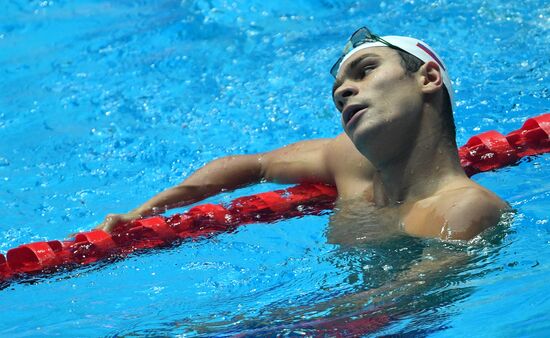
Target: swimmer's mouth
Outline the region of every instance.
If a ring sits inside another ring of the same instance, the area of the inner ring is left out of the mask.
[[[352,120],[355,115],[359,112],[369,107],[367,106],[369,105],[350,105],[345,108],[342,113],[342,117],[344,125],[347,126]]]

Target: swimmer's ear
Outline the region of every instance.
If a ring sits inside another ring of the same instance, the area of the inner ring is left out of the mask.
[[[420,85],[424,93],[429,94],[434,93],[438,91],[442,88],[443,84],[442,74],[440,67],[435,61],[429,61],[422,65],[418,72],[419,76]]]

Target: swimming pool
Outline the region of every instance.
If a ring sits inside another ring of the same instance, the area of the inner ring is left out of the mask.
[[[348,35],[364,23],[381,34],[408,34],[427,40],[444,58],[455,84],[457,140],[461,145],[472,135],[491,128],[505,133],[519,127],[525,118],[548,111],[548,35],[550,8],[543,0],[524,3],[420,1],[364,3],[326,0],[271,3],[247,0],[246,5],[222,1],[29,1],[10,1],[0,15],[0,136],[0,165],[1,195],[0,252],[30,241],[64,238],[67,234],[92,228],[108,212],[123,212],[182,178],[217,156],[270,150],[305,138],[332,137],[342,130],[330,98],[331,80],[329,69]],[[513,221],[471,243],[441,243],[408,238],[396,238],[359,247],[344,247],[327,242],[330,215],[312,216],[271,224],[253,224],[231,233],[162,250],[143,253],[112,264],[92,266],[25,283],[14,283],[0,291],[0,304],[7,314],[0,319],[1,336],[30,336],[42,334],[90,336],[123,335],[231,334],[329,316],[324,303],[387,284],[419,257],[422,248],[431,247],[437,252],[467,254],[468,262],[432,278],[426,288],[410,287],[384,304],[394,317],[378,334],[407,333],[438,336],[455,336],[473,332],[485,335],[542,336],[549,331],[550,233],[547,207],[550,199],[549,156],[539,156],[494,173],[480,174],[474,178],[497,193],[517,208]],[[238,196],[281,187],[266,184],[211,198],[222,203]],[[356,309],[338,309],[345,316]]]

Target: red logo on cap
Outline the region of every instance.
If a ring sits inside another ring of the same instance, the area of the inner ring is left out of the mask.
[[[425,46],[420,43],[417,43],[417,45],[415,45],[424,51],[432,57],[440,66],[445,72],[446,70],[442,63],[437,57],[434,53]]]

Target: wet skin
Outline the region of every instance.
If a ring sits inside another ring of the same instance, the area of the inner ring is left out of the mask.
[[[307,140],[261,154],[229,156],[212,161],[177,185],[158,194],[142,205],[125,214],[109,214],[99,228],[109,231],[123,222],[160,213],[168,209],[194,203],[217,193],[264,181],[284,183],[318,182],[336,185],[341,202],[358,199],[375,207],[372,212],[380,211],[395,223],[394,227],[414,236],[448,239],[470,239],[485,229],[498,223],[501,214],[508,206],[493,193],[467,178],[460,166],[457,151],[441,128],[442,97],[444,88],[439,67],[435,62],[425,63],[415,74],[407,74],[397,53],[388,47],[376,47],[359,51],[343,63],[333,89],[333,97],[336,108],[341,112],[341,119],[345,133],[332,138]]]
[[[373,168],[369,186],[365,190],[364,199],[380,207],[394,209],[400,228],[411,235],[449,239],[469,239],[487,228],[498,223],[501,213],[508,205],[491,192],[467,178],[460,166],[456,150],[441,128],[442,93],[444,89],[439,66],[434,62],[425,63],[415,74],[407,74],[397,53],[390,48],[378,47],[357,52],[342,65],[333,89],[334,104],[342,114],[342,124],[347,135],[359,153],[368,159]]]

